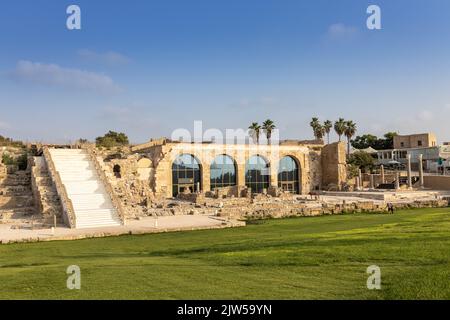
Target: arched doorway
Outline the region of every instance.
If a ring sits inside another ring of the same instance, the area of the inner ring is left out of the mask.
[[[114,164],[113,171],[115,177],[120,179],[121,177],[121,169],[120,165],[116,164],[115,166]]]
[[[279,161],[278,174],[278,187],[284,191],[292,193],[299,194],[299,170],[297,161],[293,157],[289,156],[285,156]]]
[[[270,167],[268,163],[265,159],[258,155],[249,158],[246,163],[245,172],[245,180],[246,186],[250,188],[253,193],[262,193],[263,189],[267,189],[270,185]]]
[[[221,188],[236,185],[236,170],[235,161],[230,156],[226,155],[218,155],[212,162],[210,168],[210,182],[211,190],[214,190],[216,188]]]
[[[188,191],[191,192],[196,192],[200,191],[201,187],[200,185],[201,181],[201,169],[200,165],[198,161],[193,155],[189,154],[180,154],[175,160],[172,165],[172,193],[175,198],[179,193]]]

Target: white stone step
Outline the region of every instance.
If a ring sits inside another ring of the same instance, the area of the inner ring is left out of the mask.
[[[49,149],[49,151],[51,155],[58,154],[62,154],[66,155],[71,154],[85,154],[86,152],[85,150],[81,149]]]
[[[87,168],[96,168],[87,160],[60,160],[62,161],[56,160],[58,161],[54,161],[55,166],[57,166],[65,169],[68,168],[72,167]]]
[[[76,224],[76,228],[79,229],[87,229],[96,228],[113,227],[117,227],[122,225],[119,223],[108,222],[106,223],[95,223],[97,224],[89,223],[85,224],[79,223],[81,224]]]
[[[98,178],[96,174],[92,172],[81,172],[77,174],[78,173],[71,173],[59,172],[59,174],[62,180],[69,181],[85,181],[94,180],[94,178]]]
[[[50,149],[51,156],[56,168],[67,191],[69,199],[71,199],[75,213],[76,223],[76,228],[91,228],[111,226],[121,226],[121,221],[113,205],[111,199],[99,177],[92,161],[84,150],[74,149]]]
[[[96,180],[88,180],[84,181],[69,181],[65,183],[65,186],[68,193],[75,194],[81,194],[104,193],[106,192],[104,186],[101,184]]]

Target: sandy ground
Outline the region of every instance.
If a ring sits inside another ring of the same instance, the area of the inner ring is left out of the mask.
[[[57,240],[69,240],[96,237],[130,234],[156,233],[161,232],[203,229],[220,228],[242,226],[246,224],[235,221],[228,221],[225,219],[212,216],[198,215],[181,215],[179,216],[167,216],[155,218],[151,217],[147,217],[140,220],[127,221],[126,226],[79,229],[73,229],[61,227],[55,228],[53,233],[51,229],[43,229],[33,230],[30,228],[12,229],[10,224],[0,224],[0,243],[20,242],[22,241],[27,242]]]

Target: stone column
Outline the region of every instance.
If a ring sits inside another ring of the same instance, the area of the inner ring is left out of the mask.
[[[370,189],[374,189],[375,188],[374,183],[374,175],[372,174],[370,174]]]
[[[202,170],[201,179],[202,181],[200,189],[201,187],[201,190],[199,191],[203,192],[210,191],[210,166],[206,165],[202,165]]]
[[[398,190],[400,189],[400,180],[399,182],[400,176],[398,172],[396,172],[395,177],[395,189]]]
[[[411,167],[411,154],[408,154],[407,157],[407,180],[408,188],[412,188],[412,184]]]
[[[278,186],[278,162],[276,158],[272,158],[270,162],[270,180],[269,185],[275,188],[279,187]]]
[[[362,190],[364,187],[362,175],[362,173],[361,169],[358,169],[358,175],[361,187]]]
[[[385,178],[384,165],[381,165],[380,169],[381,173],[381,184],[384,184],[385,182]]]
[[[419,165],[419,174],[420,188],[424,188],[424,179],[423,166],[422,161],[423,163],[423,155],[421,154],[419,154],[419,159],[418,157]]]
[[[361,190],[360,179],[359,177],[355,177],[356,183],[356,189],[357,191]]]
[[[243,162],[242,164],[238,164],[236,165],[237,169],[237,185],[240,186],[245,186],[245,165]]]

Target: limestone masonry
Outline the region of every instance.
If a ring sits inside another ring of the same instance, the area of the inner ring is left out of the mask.
[[[349,213],[354,212],[384,212],[389,201],[398,208],[425,207],[440,207],[448,205],[449,192],[424,189],[425,182],[432,178],[413,179],[410,171],[403,185],[399,172],[385,172],[382,167],[382,174],[360,174],[356,178],[347,173],[346,146],[342,142],[325,145],[319,141],[287,141],[274,145],[197,143],[178,142],[165,139],[159,139],[130,147],[103,149],[90,144],[71,146],[34,146],[34,152],[28,156],[28,169],[20,170],[14,166],[0,165],[0,221],[12,228],[32,228],[67,227],[75,229],[99,228],[124,226],[150,217],[196,215],[215,217],[224,225],[237,226],[236,221],[241,219]],[[3,148],[2,152],[17,157],[21,150],[13,148]],[[443,191],[448,183],[443,176],[437,183]],[[386,185],[395,186],[394,190],[376,190]],[[412,183],[421,183],[418,190]]]

